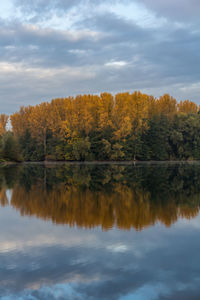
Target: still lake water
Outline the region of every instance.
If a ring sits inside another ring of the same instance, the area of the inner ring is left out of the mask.
[[[68,165],[24,165],[0,167],[0,299],[7,300],[41,299],[100,300],[109,299],[132,300],[168,300],[200,299],[200,163],[182,164],[165,164],[108,165]]]

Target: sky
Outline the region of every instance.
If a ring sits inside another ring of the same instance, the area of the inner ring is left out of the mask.
[[[167,92],[179,100],[189,99],[200,104],[200,16],[200,0],[170,0],[166,1],[156,0],[15,0],[0,1],[0,113],[12,113],[19,110],[20,106],[33,105],[59,97],[74,96],[80,94],[98,94],[102,92],[109,92],[114,93],[139,90],[157,97]]]

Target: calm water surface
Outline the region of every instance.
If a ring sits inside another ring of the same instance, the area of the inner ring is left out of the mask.
[[[171,164],[105,165],[72,165],[44,166],[40,165],[8,166],[0,169],[0,300],[21,299],[39,299],[102,300],[106,299],[135,300],[200,299],[200,163],[192,164]]]

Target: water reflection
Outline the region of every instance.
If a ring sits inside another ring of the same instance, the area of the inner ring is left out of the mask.
[[[169,165],[153,165],[124,166],[120,165],[90,166],[77,165],[43,166],[31,165],[0,168],[0,251],[0,299],[5,300],[44,300],[49,299],[56,300],[133,300],[195,300],[200,298],[200,258],[199,254],[200,244],[200,217],[199,213],[200,193],[199,181],[200,175],[200,164]]]
[[[35,216],[44,220],[52,220],[53,223],[90,228],[101,226],[105,231],[115,226],[122,229],[135,228],[137,231],[154,224],[159,221],[169,227],[180,218],[193,218],[198,215],[200,204],[200,186],[199,182],[200,174],[200,165],[196,164],[192,165],[182,164],[168,164],[160,166],[144,165],[131,166],[113,165],[62,165],[58,167],[48,166],[37,166],[30,165],[15,167],[10,167],[1,169],[0,195],[0,201],[2,208],[9,204],[6,193],[6,189],[12,189],[10,205],[18,211],[22,215]]]

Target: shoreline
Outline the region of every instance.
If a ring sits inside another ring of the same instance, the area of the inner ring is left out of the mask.
[[[138,165],[142,164],[145,165],[149,165],[158,164],[156,165],[163,164],[187,164],[200,163],[200,160],[187,160],[189,161],[175,160],[157,161],[151,160],[153,161],[35,161],[15,162],[0,162],[0,166],[15,165],[41,165],[65,165],[63,164],[70,165],[113,165]]]

